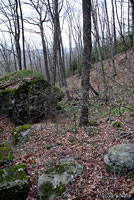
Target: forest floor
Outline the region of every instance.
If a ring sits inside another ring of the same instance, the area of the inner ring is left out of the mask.
[[[57,197],[56,199],[61,200],[66,197],[67,200],[104,200],[117,199],[121,200],[134,199],[134,173],[130,172],[123,174],[115,174],[107,170],[104,164],[104,156],[110,147],[122,143],[134,142],[134,130],[133,89],[130,80],[132,73],[124,71],[126,63],[126,60],[122,54],[117,56],[118,63],[121,63],[121,67],[117,68],[119,75],[115,80],[109,79],[109,73],[112,69],[107,73],[107,80],[109,80],[111,98],[110,103],[106,104],[99,100],[92,94],[90,103],[89,118],[97,122],[94,127],[99,130],[98,134],[91,135],[86,129],[90,126],[79,127],[80,105],[79,99],[80,95],[80,86],[81,82],[79,74],[68,79],[69,89],[74,96],[74,101],[68,105],[65,100],[61,103],[64,108],[64,112],[58,114],[54,122],[49,119],[33,125],[31,133],[23,144],[13,148],[14,161],[10,164],[26,164],[27,168],[27,172],[31,182],[30,192],[26,198],[26,200],[38,200],[37,189],[37,177],[50,167],[57,164],[60,158],[67,156],[72,156],[79,162],[85,165],[86,169],[84,173],[76,178],[73,182],[67,185],[67,189],[62,197]],[[15,126],[4,117],[0,115],[0,141],[11,145],[11,141],[12,132]],[[90,72],[93,73],[91,81],[96,90],[101,88],[103,86],[98,87],[100,79],[97,79],[97,72]],[[121,126],[117,128],[112,125],[116,121],[121,121]],[[120,132],[127,132],[126,137],[120,137]],[[106,67],[108,65],[108,61],[105,64]],[[2,167],[11,165],[8,164]],[[128,94],[128,89],[125,88],[130,89]]]
[[[111,199],[128,199],[134,195],[134,172],[129,172],[125,174],[115,174],[107,170],[104,164],[103,158],[108,149],[114,145],[122,143],[134,142],[134,128],[133,117],[129,114],[118,117],[114,117],[110,120],[102,119],[97,121],[96,128],[100,130],[97,135],[92,136],[86,131],[87,127],[81,127],[77,126],[77,132],[74,128],[73,116],[67,116],[64,114],[59,115],[54,123],[49,120],[43,122],[32,126],[32,130],[27,141],[19,147],[13,148],[13,152],[14,160],[12,164],[26,164],[29,178],[30,178],[31,184],[30,192],[26,198],[26,200],[38,200],[37,191],[37,180],[38,176],[42,174],[46,170],[50,167],[58,163],[59,159],[68,156],[72,156],[79,162],[85,165],[86,169],[85,173],[77,177],[73,183],[68,184],[66,192],[64,194],[67,200],[79,200],[102,199],[106,200]],[[11,144],[11,136],[14,126],[14,125],[5,118],[1,116],[0,119],[0,126],[3,130],[0,136],[1,141]],[[115,121],[117,120],[122,122],[121,128],[114,128],[112,124],[112,120]],[[120,132],[133,133],[125,137],[119,138]],[[58,197],[59,200],[63,199],[62,197]]]

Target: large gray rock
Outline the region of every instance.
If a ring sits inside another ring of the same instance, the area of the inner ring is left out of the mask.
[[[28,177],[27,177],[25,172],[26,168],[25,165],[18,165],[3,169],[0,169],[0,199],[3,200],[17,200],[24,197],[29,190],[30,185]]]
[[[126,170],[134,170],[134,143],[128,143],[124,144],[116,145],[109,149],[109,150],[105,156],[104,157],[104,162],[108,168],[116,173],[124,172]]]
[[[2,77],[0,77],[0,89],[0,114],[2,114],[9,118],[11,121],[17,125],[28,124],[36,122],[38,122],[44,118],[47,118],[50,111],[50,85],[42,76],[35,72],[28,70],[24,70],[6,75]],[[56,101],[56,103],[62,99],[64,95],[64,94],[57,86],[55,89]]]
[[[43,174],[39,177],[38,182],[38,194],[40,198],[40,200],[52,200],[57,196],[61,196],[62,194],[66,189],[66,184],[67,184],[74,179],[77,175],[82,173],[85,167],[75,161],[73,158],[67,158],[65,159],[61,159],[58,165],[55,166],[49,169]]]

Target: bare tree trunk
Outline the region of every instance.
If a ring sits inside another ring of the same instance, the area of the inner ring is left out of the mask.
[[[108,97],[107,96],[108,92],[108,88],[105,76],[104,65],[103,64],[103,60],[101,52],[101,48],[99,35],[99,31],[97,18],[96,9],[94,11],[92,8],[92,13],[94,26],[96,33],[96,38],[98,46],[98,50],[100,63],[102,78],[103,78],[104,90],[105,99],[107,102]]]
[[[133,37],[131,37],[130,28],[131,30],[130,25],[130,9],[131,5],[130,7],[130,1],[128,1],[128,35],[130,43],[131,48],[133,45]]]
[[[115,13],[113,0],[111,0],[112,8],[112,14],[113,26],[114,40],[114,55],[116,55],[116,40],[117,42],[116,35],[116,31],[115,18]]]
[[[15,25],[15,42],[16,46],[17,56],[19,68],[21,71],[22,69],[21,54],[21,50],[19,41],[20,39],[20,25],[19,21],[18,6],[18,2],[19,1],[15,0],[15,13],[16,11],[15,16],[15,23],[14,21]]]
[[[40,18],[40,25],[41,37],[42,41],[43,53],[44,62],[45,66],[45,70],[47,81],[50,82],[50,78],[48,66],[48,59],[47,54],[46,43],[44,38],[44,34],[43,23]]]
[[[16,72],[17,70],[17,65],[15,52],[14,47],[12,35],[10,32],[10,36],[11,40],[10,38],[11,42],[11,46],[13,54],[14,66]]]
[[[22,9],[20,0],[18,0],[19,4],[20,12],[21,26],[22,30],[22,38],[23,52],[23,59],[24,69],[28,68],[26,66],[26,58],[25,45],[25,40],[24,27],[24,23]]]
[[[58,43],[59,57],[60,61],[59,59],[60,63],[60,70],[62,82],[62,85],[64,85],[66,93],[66,95],[69,101],[70,97],[69,93],[66,79],[65,74],[65,64],[64,55],[64,51],[62,39],[61,30],[60,26],[59,15],[58,16],[58,20],[57,18],[58,22],[58,35],[59,35],[58,39]]]
[[[65,75],[65,67],[64,52],[63,43],[62,42],[61,31],[59,30],[60,31],[59,46],[59,54],[61,61],[62,64],[61,69],[61,73],[64,86],[66,94],[68,101],[70,99],[70,95],[68,89],[67,83]],[[61,54],[62,51],[62,56]]]
[[[51,98],[50,96],[51,103],[50,107],[51,117],[54,118],[55,118],[55,92],[56,76],[56,71],[58,60],[57,54],[58,46],[58,36],[59,38],[58,31],[58,21],[59,17],[58,8],[58,0],[53,0],[54,11],[53,18],[54,31],[53,46],[53,60],[52,71],[51,86]]]
[[[109,19],[108,15],[107,4],[106,0],[104,0],[105,6],[106,16],[107,20],[107,24],[109,36],[110,46],[111,56],[113,67],[113,77],[117,75],[115,64],[113,51],[112,38],[110,31]]]
[[[30,65],[30,69],[33,70],[33,65],[32,58],[31,51],[29,43],[26,44],[26,45],[28,57]]]
[[[122,25],[119,19],[118,11],[117,4],[117,0],[115,0],[115,5],[116,15],[119,27],[119,32],[122,39],[123,40],[124,48],[125,50],[126,45],[125,39],[123,34],[122,31]],[[127,59],[127,54],[126,50],[125,51],[126,57]]]
[[[134,47],[134,0],[130,0],[132,8],[132,28],[133,42],[133,49]]]
[[[83,125],[87,124],[88,122],[88,112],[89,106],[88,102],[89,98],[89,81],[91,65],[91,52],[92,48],[91,35],[91,0],[82,0],[83,16],[83,41],[84,45],[83,58],[82,78],[82,102],[81,109],[80,124]]]

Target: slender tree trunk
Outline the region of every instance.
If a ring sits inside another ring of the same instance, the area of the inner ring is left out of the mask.
[[[72,52],[73,54],[72,49],[72,39],[71,32],[70,28],[71,29],[69,24],[69,67],[71,67],[72,57]],[[70,73],[73,74],[73,72]],[[72,68],[71,69],[72,71]]]
[[[14,65],[15,71],[17,71],[17,67],[16,58],[14,47],[13,38],[12,39],[12,34],[10,32],[10,36],[11,40],[10,38],[11,42],[11,46],[13,54]]]
[[[107,22],[108,31],[110,44],[111,57],[113,66],[113,77],[117,75],[115,64],[114,58],[113,47],[112,42],[112,38],[110,30],[109,20],[108,13],[107,4],[106,0],[104,0],[106,14]]]
[[[128,35],[130,43],[130,47],[134,46],[133,45],[133,38],[131,36],[130,29],[131,31],[130,24],[130,1],[128,1]]]
[[[116,35],[116,31],[115,18],[115,12],[113,0],[111,0],[112,8],[112,13],[113,27],[114,41],[114,55],[116,55],[116,40],[117,42]]]
[[[60,39],[59,44],[59,54],[61,61],[62,64],[61,69],[62,80],[63,82],[66,94],[68,101],[70,99],[70,95],[68,89],[67,83],[65,75],[65,63],[64,54],[64,50],[61,36],[61,32],[60,31],[60,36],[59,41]],[[61,54],[62,51],[62,56]]]
[[[122,26],[120,21],[119,18],[118,10],[117,5],[117,0],[115,0],[115,5],[116,15],[119,27],[119,32],[122,39],[123,40],[124,48],[125,50],[126,45],[125,39],[123,34],[122,31]],[[125,51],[126,57],[127,59],[127,54],[126,50]]]
[[[15,0],[15,13],[16,11],[15,15],[16,13],[15,20],[15,37],[14,35],[15,39],[15,43],[16,47],[17,56],[19,68],[21,71],[22,69],[21,54],[21,50],[19,41],[20,39],[20,25],[19,21],[18,6],[18,2],[19,1]]]
[[[46,78],[48,82],[50,82],[50,78],[48,66],[48,59],[47,54],[46,43],[44,38],[44,34],[43,23],[40,18],[40,25],[41,37],[42,41],[43,53],[44,62],[45,68]]]
[[[50,101],[51,99],[50,106],[50,110],[52,119],[53,118],[55,118],[55,92],[56,76],[56,71],[58,60],[57,54],[58,46],[58,36],[59,38],[58,31],[58,20],[59,16],[58,9],[58,0],[53,0],[54,11],[54,15],[53,19],[54,29],[53,44],[53,59],[52,72],[51,87],[51,94]]]
[[[20,0],[18,0],[19,4],[20,12],[21,26],[22,30],[22,38],[23,52],[23,59],[24,69],[28,68],[26,66],[26,58],[25,45],[25,38],[24,27],[24,23],[22,9]]]
[[[84,45],[83,58],[82,77],[82,102],[81,109],[80,124],[83,125],[87,124],[88,122],[88,114],[89,106],[88,102],[89,98],[89,80],[90,76],[91,62],[91,51],[92,47],[91,36],[91,0],[82,0],[83,18],[83,41]]]
[[[133,42],[133,49],[134,47],[134,0],[130,0],[132,8],[132,28]]]
[[[98,46],[98,50],[100,63],[102,78],[103,78],[104,90],[105,99],[107,102],[108,97],[107,96],[108,92],[108,88],[105,76],[104,66],[103,61],[101,50],[101,47],[99,35],[99,31],[97,18],[96,11],[94,11],[92,10],[93,21],[96,33],[96,38]]]
[[[58,36],[59,34],[58,41],[59,55],[60,63],[61,63],[60,67],[61,65],[60,69],[61,73],[62,85],[64,85],[66,94],[68,101],[70,98],[70,97],[69,93],[66,79],[65,74],[65,64],[64,55],[64,51],[62,39],[61,31],[59,17],[58,15]]]

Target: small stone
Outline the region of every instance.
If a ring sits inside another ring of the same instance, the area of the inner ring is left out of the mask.
[[[14,146],[15,145],[17,145],[17,143],[23,141],[24,137],[25,139],[26,137],[30,132],[32,124],[31,126],[31,124],[27,124],[25,125],[19,126],[14,129],[13,132],[12,137]]]
[[[113,122],[112,124],[114,128],[120,128],[122,125],[123,124],[119,121],[115,121],[117,122]]]
[[[86,130],[87,133],[88,131],[90,137],[91,136],[95,136],[101,132],[101,129],[99,128],[97,128],[93,126],[89,126]]]

